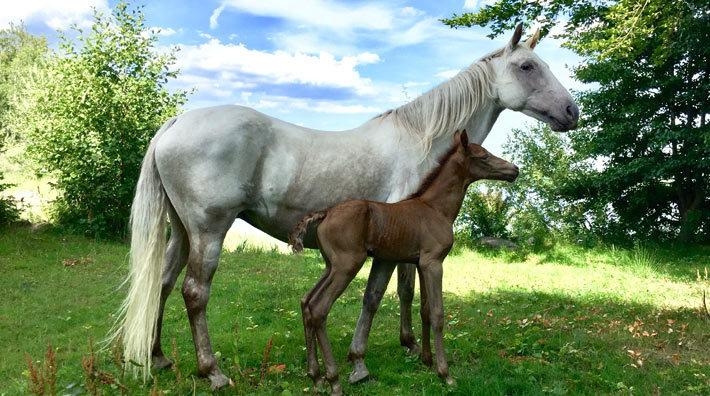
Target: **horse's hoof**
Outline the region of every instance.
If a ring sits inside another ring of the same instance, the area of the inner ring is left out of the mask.
[[[211,390],[214,391],[222,388],[228,385],[233,388],[235,385],[233,381],[222,373],[218,373],[216,374],[212,374],[208,376],[210,380],[211,384]]]
[[[314,379],[313,380],[314,383],[313,388],[317,393],[322,393],[325,389],[325,379],[323,376],[319,376]]]
[[[342,396],[343,394],[342,388],[339,382],[337,382],[331,385],[331,396]]]
[[[451,387],[455,387],[456,385],[456,381],[450,376],[448,376],[444,378],[444,380],[447,386]]]
[[[161,356],[154,356],[152,359],[152,364],[155,369],[160,370],[171,368],[173,364],[173,362],[169,359],[163,355]]]
[[[349,376],[349,383],[354,384],[360,382],[369,378],[369,372],[363,361],[355,361],[353,370]]]

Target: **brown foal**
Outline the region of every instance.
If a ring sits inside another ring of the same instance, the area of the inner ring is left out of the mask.
[[[326,330],[326,319],[332,305],[359,271],[368,256],[376,258],[381,266],[404,262],[417,264],[421,285],[422,348],[421,360],[428,365],[433,364],[429,332],[433,330],[436,355],[436,371],[447,383],[452,384],[443,346],[442,262],[453,245],[453,223],[460,209],[467,187],[474,181],[484,179],[514,181],[518,174],[518,168],[509,162],[492,155],[479,145],[468,143],[466,131],[456,133],[453,146],[440,160],[440,165],[424,181],[418,191],[402,202],[391,204],[362,200],[346,201],[324,211],[312,213],[300,221],[291,234],[290,241],[295,252],[303,249],[303,238],[310,222],[320,221],[317,230],[317,241],[326,264],[324,275],[301,301],[308,360],[308,374],[317,385],[321,380],[316,348],[316,339],[321,350],[326,371],[325,376],[331,386],[332,394],[342,394],[337,368]]]

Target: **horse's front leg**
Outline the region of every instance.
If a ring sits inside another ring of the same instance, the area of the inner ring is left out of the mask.
[[[353,370],[349,377],[349,383],[355,383],[364,380],[369,376],[369,372],[365,364],[364,359],[373,319],[385,292],[390,278],[394,269],[394,264],[382,262],[374,258],[366,289],[363,298],[363,305],[350,348],[348,358],[353,364]]]
[[[413,331],[412,320],[412,304],[414,296],[414,290],[416,271],[416,266],[409,264],[400,264],[397,266],[398,278],[397,291],[400,303],[400,344],[406,348],[410,354],[415,355],[420,354],[420,349],[418,345]]]
[[[206,307],[208,302],[212,279],[218,263],[223,238],[202,234],[190,239],[193,244],[189,255],[188,266],[183,285],[182,291],[188,315],[196,351],[198,366],[198,375],[210,378],[212,390],[228,385],[234,385],[232,381],[222,373],[218,366],[216,358],[213,354],[209,337],[206,316]]]
[[[431,310],[429,305],[428,290],[424,287],[426,280],[423,275],[423,270],[418,270],[420,281],[420,314],[422,325],[421,352],[420,356],[423,363],[428,366],[432,366],[433,362],[432,352],[430,340],[431,326]]]
[[[435,354],[435,367],[438,375],[449,385],[453,385],[454,381],[449,375],[448,364],[446,358],[443,341],[444,311],[443,306],[442,283],[443,272],[442,261],[438,259],[432,259],[421,262],[419,267],[421,283],[421,289],[425,290],[428,312],[431,323],[431,329],[434,334]]]

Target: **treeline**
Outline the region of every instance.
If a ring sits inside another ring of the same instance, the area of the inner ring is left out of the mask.
[[[532,2],[525,0],[500,0],[473,13],[453,16],[442,21],[451,26],[489,26],[494,37],[512,28],[519,19],[541,25],[544,36],[554,30],[565,46],[579,55],[584,61],[573,70],[577,79],[595,88],[576,94],[582,107],[581,127],[563,137],[542,128],[516,132],[507,149],[513,160],[522,166],[520,182],[510,188],[498,186],[468,200],[464,215],[468,222],[465,226],[475,236],[495,232],[502,236],[534,243],[559,237],[584,242],[677,241],[695,243],[710,243],[710,45],[710,3],[706,0],[639,0],[617,1],[593,0]],[[481,230],[479,225],[496,216],[500,216],[494,230]]]
[[[595,88],[576,94],[583,110],[580,129],[566,134],[556,134],[541,126],[515,131],[505,151],[522,168],[520,179],[512,185],[484,184],[468,195],[457,226],[465,240],[494,235],[532,246],[543,246],[559,238],[579,243],[653,241],[710,242],[710,45],[710,6],[706,0],[595,0],[530,2],[526,0],[500,0],[477,11],[442,20],[447,26],[489,26],[493,37],[512,29],[518,20],[542,26],[543,36],[554,30],[565,46],[580,55],[583,61],[574,71],[577,79]],[[141,10],[120,1],[109,16],[95,13],[93,26],[88,30],[75,29],[61,35],[59,51],[48,50],[46,40],[28,34],[20,24],[0,31],[0,149],[11,147],[36,174],[49,176],[59,194],[51,209],[53,221],[71,230],[93,236],[120,237],[126,233],[130,204],[142,156],[151,138],[162,122],[179,111],[189,92],[167,90],[166,83],[174,77],[175,49],[164,54],[156,50],[156,33],[147,31]],[[11,200],[0,200],[0,223],[11,221],[18,213]],[[0,191],[7,187],[0,174]]]

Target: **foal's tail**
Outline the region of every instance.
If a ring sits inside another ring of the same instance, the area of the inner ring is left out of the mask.
[[[166,213],[169,204],[155,162],[155,147],[158,137],[173,124],[174,118],[164,124],[152,140],[144,157],[131,209],[130,221],[131,233],[131,244],[129,262],[129,273],[125,282],[129,283],[128,293],[119,310],[117,321],[108,341],[121,339],[124,357],[125,367],[135,375],[140,373],[145,381],[150,375],[152,342],[155,338],[162,283],[163,260],[166,249]]]
[[[319,222],[323,220],[327,215],[327,210],[322,210],[324,211],[313,212],[307,215],[297,224],[289,235],[289,243],[292,247],[293,252],[296,253],[300,252],[304,249],[303,242],[303,238],[305,234],[310,223],[315,221]]]

